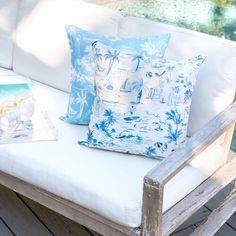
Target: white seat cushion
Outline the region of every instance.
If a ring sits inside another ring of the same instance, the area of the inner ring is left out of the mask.
[[[3,68],[0,67],[0,76],[14,76],[15,74],[12,70]]]
[[[0,66],[7,68],[11,68],[12,67],[13,47],[13,35],[15,28],[18,4],[18,0],[0,0]]]
[[[33,85],[36,97],[45,105],[59,131],[59,140],[57,141],[14,144],[0,145],[0,170],[37,186],[89,209],[115,222],[126,226],[135,227],[139,226],[141,222],[141,217],[143,178],[147,172],[159,162],[148,158],[93,149],[78,145],[76,140],[83,138],[86,134],[87,126],[76,126],[62,122],[57,118],[65,111],[67,104],[68,94],[41,84],[34,82]],[[219,139],[191,164],[185,168],[165,186],[164,199],[164,212],[190,192],[216,170],[222,162],[223,149],[219,144]]]

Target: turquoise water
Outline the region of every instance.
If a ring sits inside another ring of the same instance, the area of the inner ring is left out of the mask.
[[[159,21],[194,30],[206,33],[231,40],[236,41],[236,0],[86,0],[89,2],[104,6],[136,16],[140,16]],[[231,148],[236,152],[236,127],[235,130]]]
[[[86,0],[89,2],[125,12],[131,15],[146,17],[147,18],[176,25],[190,29],[203,32],[236,41],[236,0],[116,0]]]
[[[15,96],[21,96],[26,94],[29,93],[29,88],[28,84],[12,84],[10,85],[0,85],[0,97],[6,97],[14,95]]]

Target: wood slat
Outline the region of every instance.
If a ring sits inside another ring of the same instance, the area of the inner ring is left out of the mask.
[[[174,176],[185,166],[192,160],[201,152],[206,148],[228,129],[234,122],[235,124],[236,116],[236,101],[227,108],[222,112],[214,118],[206,125],[190,138],[181,144],[178,149],[169,156],[160,164],[155,167],[150,171],[148,173],[145,177],[145,183],[156,186],[162,185],[166,183]]]
[[[90,233],[82,226],[57,213],[23,196],[20,196],[27,205],[41,220],[50,230],[54,235],[61,236],[91,236],[96,234]]]
[[[195,231],[190,235],[192,236],[199,236],[204,235],[209,236],[213,236],[226,221],[227,220],[233,215],[236,210],[236,191],[233,191],[226,199],[224,202],[219,205],[219,207],[214,210],[209,216],[206,221],[205,221],[197,227]]]
[[[230,226],[234,228],[236,232],[236,211],[227,222]],[[236,233],[235,234],[236,236]]]
[[[211,200],[204,205],[208,208],[208,209],[212,211],[219,206],[219,205],[230,193],[235,187],[234,183],[232,182],[224,189]],[[230,226],[236,229],[236,212],[227,222]]]
[[[236,159],[233,160],[217,171],[213,176],[209,178],[205,181],[187,196],[178,203],[163,215],[162,232],[163,235],[168,235],[171,233],[183,223],[210,199],[234,179],[235,179],[236,175],[235,168],[236,170]]]
[[[224,224],[218,231],[215,235],[216,236],[229,236],[236,235],[236,230],[233,229],[230,225],[226,224]],[[208,216],[212,213],[212,212],[213,211],[209,210],[204,206],[205,209],[208,210]],[[196,227],[200,225],[203,221],[196,223],[195,224]]]
[[[178,232],[195,225],[199,224],[207,218],[205,217],[208,217],[211,212],[212,211],[208,210],[205,206],[203,206],[186,221],[178,228],[177,228],[176,232]]]
[[[10,225],[11,229],[14,233],[15,235],[20,236],[25,236],[29,235],[32,236],[52,236],[52,235],[41,223],[24,204],[20,200],[15,193],[0,185],[0,215],[1,217],[7,225]]]
[[[0,235],[5,236],[14,236],[4,223],[1,221],[1,217],[0,220]]]
[[[194,226],[198,226],[211,214],[214,209],[218,207],[221,202],[228,196],[233,189],[235,184],[231,183],[229,185],[222,190],[212,199],[208,202],[195,213],[185,222],[174,232],[185,232],[185,230],[190,228]],[[216,235],[228,236],[232,236],[234,233],[236,236],[236,227],[235,230],[233,229],[234,225],[236,222],[235,218],[236,214],[233,216],[228,220],[228,224],[224,224],[224,226],[218,231]],[[188,235],[190,234],[185,234]]]
[[[194,233],[194,231],[196,227],[193,225],[191,226],[190,226],[182,230],[178,231],[175,233],[171,234],[171,236],[187,236],[191,234],[193,231]]]
[[[214,236],[236,236],[236,231],[232,228],[226,224],[224,224]]]

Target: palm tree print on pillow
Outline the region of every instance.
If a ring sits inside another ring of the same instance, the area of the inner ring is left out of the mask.
[[[107,71],[107,75],[109,74],[115,61],[119,62],[119,55],[120,53],[116,50],[113,51],[113,52],[110,50],[108,50],[106,54],[103,56],[105,56],[105,60],[109,60],[109,63]]]
[[[95,95],[94,91],[95,83],[95,72],[97,71],[102,74],[110,75],[114,65],[119,64],[120,58],[120,49],[122,50],[125,48],[134,55],[142,55],[144,54],[149,57],[146,51],[152,48],[155,49],[152,53],[152,57],[157,59],[158,58],[163,57],[168,42],[170,38],[170,34],[139,38],[121,38],[102,35],[84,30],[72,25],[66,26],[66,30],[71,51],[71,90],[67,113],[66,115],[61,117],[62,120],[77,124],[88,124],[90,120],[90,116]],[[88,97],[87,95],[86,107],[83,105],[72,103],[73,99],[72,98],[77,96],[75,87],[82,89],[87,88]],[[105,51],[98,47],[102,44],[106,44],[111,47]],[[81,117],[73,115],[80,113],[81,107],[83,109]],[[88,83],[92,86],[87,87]],[[80,81],[79,87],[77,81]],[[111,88],[111,86],[107,86],[107,88]],[[68,112],[73,110],[73,113]]]
[[[134,60],[137,64],[136,65],[135,71],[139,71],[138,70],[140,66],[141,61],[144,61],[144,59],[142,55],[135,55],[132,59],[133,62]]]
[[[188,119],[191,103],[191,99],[197,74],[200,66],[204,61],[204,57],[199,56],[189,60],[177,62],[173,61],[157,60],[149,62],[147,61],[142,61],[142,66],[137,69],[137,64],[131,59],[136,56],[131,57],[130,51],[120,50],[119,59],[119,63],[112,70],[112,76],[105,73],[97,72],[96,83],[99,87],[93,107],[93,112],[89,126],[90,133],[92,132],[93,139],[89,138],[84,144],[89,146],[108,150],[141,155],[161,160],[169,155],[186,138]],[[96,45],[104,56],[108,50],[112,51],[108,46]],[[100,86],[104,81],[108,81],[114,88],[111,93],[106,86]],[[100,62],[107,72],[110,64],[104,65],[104,59]],[[124,74],[125,64],[128,71]]]

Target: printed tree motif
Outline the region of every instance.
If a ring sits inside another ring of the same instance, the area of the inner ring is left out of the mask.
[[[107,76],[109,74],[115,61],[119,62],[119,55],[120,53],[116,50],[113,51],[113,53],[110,49],[109,51],[108,49],[107,54],[105,54],[105,60],[109,60],[109,64],[107,72]]]
[[[138,93],[137,99],[136,103],[140,103],[140,102],[142,95],[142,94],[144,87],[143,79],[137,79],[139,80],[135,80],[132,84],[132,89]]]
[[[184,96],[185,94],[184,101],[185,103],[192,97],[193,93],[190,89],[188,90],[186,90]]]
[[[107,137],[112,138],[112,137],[108,128],[108,126],[105,120],[101,121],[100,123],[96,123],[95,126],[97,129],[102,131]]]
[[[104,115],[106,118],[106,122],[108,126],[114,124],[116,120],[114,116],[114,112],[110,109],[106,109],[104,113]]]
[[[177,143],[177,141],[181,134],[182,134],[182,130],[178,128],[180,127],[179,126],[183,121],[183,120],[177,110],[172,110],[169,112],[164,113],[167,115],[167,120],[168,120],[172,121],[174,126],[173,127],[171,123],[168,124],[168,135],[164,137],[170,140],[168,141],[170,142],[175,142],[176,145]],[[175,125],[175,129],[174,127]]]
[[[106,109],[104,113],[104,117],[106,118],[99,123],[96,123],[95,125],[98,130],[100,129],[107,137],[112,138],[112,133],[116,132],[115,131],[114,129],[109,130],[109,126],[115,123],[116,121],[115,117],[114,116],[114,112],[110,109]]]
[[[84,90],[79,90],[81,91],[77,93],[77,96],[74,101],[75,103],[80,105],[80,110],[78,116],[79,117],[81,117],[84,110],[84,106],[86,105],[88,106],[87,100],[86,97],[86,91]]]
[[[96,145],[97,143],[97,139],[95,139],[93,133],[95,132],[93,131],[92,131],[89,129],[88,128],[87,139],[86,141],[78,141],[78,144],[85,145],[90,145],[88,144]]]
[[[179,125],[183,120],[182,118],[181,120],[181,116],[176,109],[175,111],[173,110],[169,111],[171,112],[166,112],[167,118],[167,120],[171,120],[172,121],[177,125]]]
[[[101,50],[96,47],[98,42],[99,41],[94,41],[92,44],[93,51],[94,55],[93,53],[94,58],[97,68],[97,69],[99,72],[103,72],[104,70],[105,69],[101,67],[99,63],[102,59],[102,55],[103,56],[101,52]]]
[[[145,155],[147,155],[149,157],[155,157],[157,155],[156,150],[156,148],[151,146],[149,147],[147,147],[145,151]]]
[[[88,130],[87,139],[88,143],[93,144],[97,142],[97,141],[94,137],[93,135],[94,131],[91,131],[90,129]]]
[[[133,61],[137,61],[137,63],[135,71],[139,71],[138,70],[140,66],[141,61],[145,60],[143,58],[143,56],[139,55],[135,55],[132,60]]]

